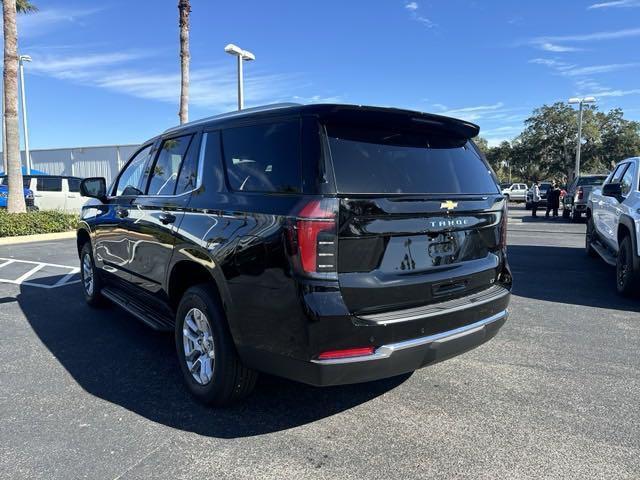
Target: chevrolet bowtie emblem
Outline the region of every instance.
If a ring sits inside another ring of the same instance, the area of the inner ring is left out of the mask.
[[[456,208],[458,205],[458,203],[450,200],[448,200],[446,201],[441,203],[441,204],[440,208],[443,209],[451,210]]]

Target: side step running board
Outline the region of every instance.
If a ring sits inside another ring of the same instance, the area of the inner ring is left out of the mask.
[[[591,245],[594,250],[599,254],[606,263],[610,265],[616,267],[617,263],[616,257],[605,247],[601,243],[597,242],[593,242]]]
[[[131,314],[151,328],[158,331],[173,331],[174,327],[173,322],[168,317],[155,314],[150,308],[118,289],[109,287],[105,287],[102,291],[102,295]]]

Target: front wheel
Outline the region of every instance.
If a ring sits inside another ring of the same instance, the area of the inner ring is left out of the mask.
[[[638,287],[640,283],[639,278],[639,272],[634,269],[634,252],[632,246],[631,238],[627,235],[622,240],[620,244],[616,263],[617,291],[624,296],[634,296],[638,294]]]
[[[93,307],[98,307],[104,305],[104,298],[101,293],[102,289],[102,281],[95,265],[90,242],[86,242],[81,249],[80,260],[81,264],[80,271],[81,282],[86,302]]]
[[[189,288],[184,294],[177,310],[175,340],[180,367],[187,387],[197,400],[206,404],[218,406],[228,405],[248,395],[253,390],[258,374],[243,365],[237,353],[223,313],[209,286],[200,285]]]

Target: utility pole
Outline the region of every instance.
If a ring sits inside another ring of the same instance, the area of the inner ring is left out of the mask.
[[[583,109],[583,105],[589,103],[595,103],[596,99],[593,97],[586,97],[582,98],[570,98],[568,102],[570,104],[579,104],[578,115],[578,126],[577,141],[576,156],[574,172],[574,179],[579,177],[580,172],[581,160],[581,149],[582,131]]]

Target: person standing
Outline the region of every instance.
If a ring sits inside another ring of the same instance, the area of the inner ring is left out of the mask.
[[[556,182],[554,182],[548,191],[547,196],[547,204],[546,213],[545,217],[549,217],[549,214],[552,209],[553,212],[553,217],[557,217],[558,214],[560,195],[561,192]]]
[[[537,211],[541,197],[540,196],[540,191],[538,182],[534,182],[534,184],[531,189],[532,191],[532,217],[537,217]]]

